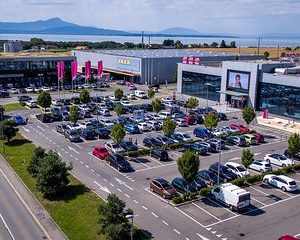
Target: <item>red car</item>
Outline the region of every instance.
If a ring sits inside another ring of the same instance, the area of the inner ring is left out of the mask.
[[[262,134],[256,133],[254,133],[251,135],[255,136],[255,137],[257,141],[257,142],[262,143],[260,142],[264,142],[264,136]]]
[[[289,235],[286,235],[281,237],[277,240],[298,240],[300,239]]]
[[[237,123],[232,123],[234,124],[230,124],[229,127],[236,128],[237,129],[241,132],[245,132],[249,131],[249,128]]]
[[[185,120],[188,125],[193,125],[197,123],[197,119],[192,115],[189,115],[185,117]]]
[[[93,155],[101,159],[103,159],[109,155],[109,153],[107,149],[103,146],[96,146],[93,151]]]

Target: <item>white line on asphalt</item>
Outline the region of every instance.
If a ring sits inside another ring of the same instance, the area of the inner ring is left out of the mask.
[[[84,164],[82,163],[84,162],[80,161],[81,164]]]
[[[114,179],[121,185],[124,185],[125,186],[129,189],[133,191],[134,189],[127,185],[126,182],[123,181],[117,178]]]
[[[128,198],[129,198],[131,197],[127,194],[123,194]]]
[[[194,203],[192,203],[192,205],[198,208],[204,212],[208,214],[219,221],[220,221],[222,220],[212,214],[206,210],[199,206]]]
[[[173,162],[173,163],[161,165],[153,167],[142,169],[137,170],[134,172],[140,172],[153,169],[164,167],[176,164],[176,162]]]
[[[142,206],[143,209],[148,210],[148,208],[144,206]]]
[[[89,166],[87,165],[84,166],[87,168],[89,168]]]
[[[79,155],[79,152],[77,151],[73,148],[69,146],[68,145],[69,150],[74,152]]]
[[[174,151],[172,152],[171,153],[177,156],[181,157],[181,154],[179,154]]]
[[[254,156],[260,155],[262,153],[254,153]]]
[[[272,188],[275,190],[290,197],[294,196],[290,194],[279,189],[275,188]]]
[[[158,218],[158,216],[153,212],[150,213],[155,217]]]
[[[149,169],[151,169],[151,167],[144,163],[143,163],[139,160],[137,159],[139,158],[134,158],[134,160],[138,162]],[[131,159],[131,161],[132,161],[132,160]]]
[[[40,124],[48,128],[50,127],[46,124],[41,122],[38,123]]]
[[[41,127],[38,125],[37,124],[37,128],[38,128],[44,132],[45,132],[45,129]]]
[[[252,186],[250,186],[248,187],[256,191],[261,193],[262,194],[266,196],[269,196],[269,194],[267,194],[264,192],[257,189]]]
[[[111,183],[109,183],[113,188],[115,185]]]
[[[209,239],[203,236],[198,233],[196,233],[199,238],[200,236],[201,240],[209,240]]]
[[[178,234],[180,235],[181,233],[177,230],[174,228],[173,230]]]
[[[95,171],[92,169],[91,170],[94,174]]]
[[[299,234],[294,235],[294,237],[296,237],[300,236],[300,232]]]
[[[24,131],[29,132],[30,132],[30,130],[24,127],[22,127]]]
[[[219,206],[220,207],[224,208],[225,210],[232,214],[237,216],[237,214],[228,209],[222,205],[217,202],[212,200],[208,198],[207,199],[207,200]]]
[[[65,150],[64,150],[66,154],[69,154],[69,152]]]
[[[150,191],[149,188],[145,188],[145,190],[157,198],[166,203],[168,203],[168,201],[162,198],[158,195]]]
[[[122,192],[122,190],[118,188],[117,190],[120,192]]]
[[[76,143],[71,143],[76,146],[80,149],[83,150],[81,149],[85,149]]]
[[[263,205],[264,206],[266,206],[266,204],[252,197],[254,196],[252,194],[251,199],[252,200],[253,200]]]
[[[191,240],[188,238],[186,238],[186,240]]]
[[[107,182],[107,179],[103,178],[104,181]]]
[[[95,180],[94,183],[100,187],[100,189],[108,193],[109,195],[110,193],[110,192],[108,188],[106,187],[104,187],[97,182]]]
[[[157,163],[160,165],[164,165],[163,164],[154,158],[150,156],[148,156],[148,158]]]
[[[15,239],[13,235],[6,222],[0,213],[0,217],[2,221],[10,236],[12,240],[16,240]]]
[[[73,155],[71,153],[70,156],[71,157],[73,158]]]
[[[192,217],[187,214],[181,210],[177,207],[174,208],[176,209],[184,215],[199,225],[199,226],[204,227],[204,225],[203,225]]]
[[[58,151],[58,155],[61,156],[61,155]]]
[[[137,204],[139,203],[139,202],[135,200],[132,201]]]
[[[78,160],[78,158],[76,157],[73,159]]]
[[[240,157],[236,157],[229,159],[229,161],[232,161],[240,159]]]
[[[96,175],[100,177],[101,176],[98,172]]]
[[[169,224],[163,220],[162,223],[164,223],[167,227]]]

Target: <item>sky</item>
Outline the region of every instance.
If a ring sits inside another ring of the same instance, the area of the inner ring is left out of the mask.
[[[159,31],[167,28],[176,27],[182,27],[194,29],[201,33],[220,33],[244,35],[258,35],[270,33],[282,33],[290,36],[295,35],[300,35],[300,30],[299,26],[300,18],[300,0],[1,0],[1,7],[0,22],[17,22],[41,20],[58,17],[66,21],[82,25],[103,28],[123,30],[150,31]]]

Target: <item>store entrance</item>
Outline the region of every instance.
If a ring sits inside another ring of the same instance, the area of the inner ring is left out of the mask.
[[[233,108],[242,109],[248,105],[248,96],[237,96],[227,95],[227,99],[226,101],[228,102],[229,106]]]

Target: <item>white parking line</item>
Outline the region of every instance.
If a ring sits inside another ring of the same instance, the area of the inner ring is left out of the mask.
[[[173,229],[176,233],[180,235],[181,234],[178,230],[174,229]]]
[[[132,201],[135,202],[137,204],[139,204],[139,202],[135,200]]]
[[[266,196],[269,196],[269,194],[267,194],[264,192],[257,189],[252,186],[250,186],[248,187]]]
[[[294,196],[290,194],[281,190],[274,187],[273,189],[276,190],[276,191],[286,195],[290,197]]]
[[[94,174],[95,171],[92,169],[91,170]]]
[[[144,206],[142,206],[143,209],[148,210],[148,208]]]
[[[174,151],[171,153],[177,156],[181,157],[181,154],[179,154]]]
[[[163,165],[163,164],[154,158],[155,157],[148,156],[148,158],[161,165]]]
[[[150,193],[154,196],[161,200],[162,201],[166,203],[167,203],[169,202],[158,195],[150,191],[149,188],[145,188],[146,191]]]
[[[84,162],[80,161],[81,164],[84,164],[82,163]]]
[[[153,169],[164,167],[172,165],[177,164],[176,162],[171,162],[173,163],[161,165],[153,167],[150,167],[148,168],[135,170],[135,172],[140,172]]]
[[[232,214],[237,216],[238,214],[235,213],[230,210],[217,202],[218,201],[214,201],[208,198],[207,199],[207,200],[219,206],[220,207],[221,207]]]
[[[120,192],[122,192],[122,190],[118,188],[117,190]]]
[[[253,200],[263,205],[264,206],[266,206],[266,204],[256,199],[252,196],[251,195],[251,200]]]
[[[162,223],[164,223],[167,227],[169,224],[163,220]]]
[[[138,158],[134,158],[135,160],[144,166],[150,169],[151,167],[146,164],[141,162]],[[132,160],[131,159],[131,161],[132,161]]]
[[[128,198],[129,198],[131,197],[127,194],[123,194]]]
[[[153,212],[150,213],[155,217],[158,218],[158,216]]]
[[[89,166],[87,165],[84,166],[87,168],[89,168]]]
[[[177,207],[174,208],[176,209],[184,215],[199,225],[199,226],[204,227],[204,225],[203,225],[192,217],[187,214],[181,210]]]
[[[113,188],[115,185],[111,183],[109,183]]]
[[[216,220],[220,221],[222,220],[212,214],[201,207],[197,205],[194,203],[192,203],[192,205],[198,208],[209,215],[216,219]]]

